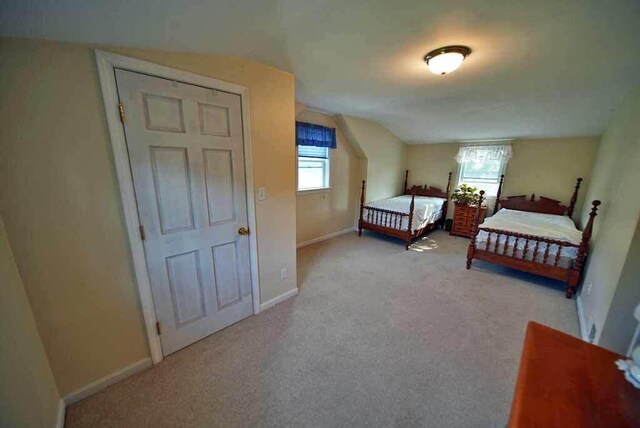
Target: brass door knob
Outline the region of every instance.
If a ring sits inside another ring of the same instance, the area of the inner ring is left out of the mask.
[[[249,229],[244,227],[240,227],[238,230],[238,234],[245,236],[250,234]]]

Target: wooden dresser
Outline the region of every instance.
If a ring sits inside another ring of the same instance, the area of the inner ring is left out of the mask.
[[[622,372],[618,370],[614,362],[625,357],[537,323],[529,322],[526,334],[508,428],[539,427],[551,428],[616,427],[640,427],[640,389],[635,388],[625,380]]]
[[[474,218],[476,214],[476,206],[461,205],[455,204],[454,215],[450,234],[453,235],[472,238],[472,229]],[[480,223],[482,223],[486,214],[487,207],[482,207],[481,212]]]

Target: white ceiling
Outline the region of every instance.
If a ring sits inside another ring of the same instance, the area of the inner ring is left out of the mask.
[[[602,133],[614,108],[632,88],[640,83],[640,0],[404,0],[236,0],[232,1],[188,0],[3,0],[0,5],[0,31],[1,35],[240,55],[295,73],[298,101],[320,110],[364,117],[381,122],[405,142],[442,142],[458,140],[596,135]],[[447,76],[432,75],[421,59],[431,49],[450,44],[464,44],[474,51],[459,70]]]

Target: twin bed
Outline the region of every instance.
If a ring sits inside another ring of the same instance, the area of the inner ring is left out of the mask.
[[[480,203],[477,208],[473,226],[474,234],[468,247],[466,267],[470,269],[473,258],[566,282],[566,297],[570,298],[575,294],[589,249],[589,242],[600,201],[594,199],[587,224],[583,231],[578,230],[571,217],[574,211],[578,193],[582,179],[578,179],[569,205],[565,206],[556,200],[544,197],[536,200],[533,194],[530,199],[523,195],[500,198],[504,177],[502,175],[493,216],[486,219],[480,225],[480,207],[484,199],[484,191],[480,191]]]
[[[449,172],[446,190],[426,185],[408,187],[408,169],[404,179],[404,195],[365,204],[366,181],[362,181],[362,186],[358,227],[360,237],[364,229],[369,230],[382,234],[402,239],[405,243],[406,251],[414,240],[421,236],[439,225],[443,225],[446,218],[449,194],[450,190],[451,172]]]
[[[566,297],[571,298],[575,294],[589,249],[589,242],[600,201],[594,199],[587,224],[581,232],[572,219],[582,178],[578,178],[569,206],[562,205],[559,201],[550,198],[521,195],[500,198],[505,175],[501,175],[493,216],[487,218],[479,225],[485,191],[480,191],[480,202],[477,207],[473,225],[473,236],[468,248],[466,266],[470,270],[474,258],[566,282]],[[435,187],[421,186],[407,187],[408,171],[405,172],[404,195],[365,204],[366,181],[362,181],[362,188],[358,228],[360,237],[364,229],[403,239],[407,251],[414,239],[443,224],[446,218],[450,190],[451,172],[448,177],[447,187],[445,191]]]

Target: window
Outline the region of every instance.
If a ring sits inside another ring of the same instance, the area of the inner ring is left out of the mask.
[[[302,146],[298,146],[298,190],[301,191],[307,190],[329,188],[329,172],[330,168],[329,151],[328,147]]]
[[[463,184],[469,185],[485,191],[486,196],[496,196],[499,184],[500,175],[504,173],[505,168],[508,161],[511,157],[511,145],[495,145],[491,146],[462,146],[456,158],[459,164],[459,168],[458,185]]]
[[[329,188],[329,171],[330,167],[329,150],[337,147],[335,129],[315,124],[300,122],[296,122],[296,140],[298,160],[298,191],[303,191]]]

